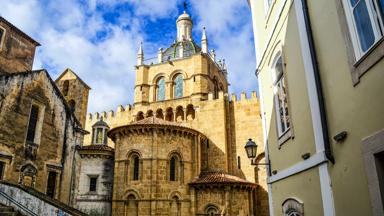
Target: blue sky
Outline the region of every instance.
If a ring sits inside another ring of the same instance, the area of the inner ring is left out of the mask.
[[[133,103],[134,68],[139,43],[143,40],[145,58],[155,57],[158,49],[170,45],[176,37],[176,19],[183,10],[183,1],[179,0],[67,0],[63,1],[55,0],[0,0],[0,15],[8,20],[42,44],[37,50],[33,69],[46,68],[54,79],[67,68],[73,69],[91,88],[88,112],[116,110],[117,106]],[[206,26],[209,45],[209,49],[215,49],[218,57],[226,59],[229,74],[230,92],[238,94],[243,91],[249,93],[257,89],[257,81],[254,75],[255,63],[251,14],[246,0],[189,0],[188,5],[188,11],[194,22],[193,35],[196,42],[200,45],[201,29]]]

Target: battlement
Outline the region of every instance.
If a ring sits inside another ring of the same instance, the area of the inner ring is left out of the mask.
[[[98,120],[102,118],[105,120],[107,120],[113,118],[119,113],[130,112],[132,109],[132,105],[129,104],[124,107],[121,105],[118,106],[116,110],[116,111],[111,110],[107,112],[108,111],[96,112],[94,114],[90,113],[87,114],[87,121]]]
[[[176,102],[165,101],[162,103],[155,103],[148,106],[143,106],[142,109],[138,109],[134,111],[134,107],[129,104],[124,107],[121,105],[117,106],[116,110],[97,112],[93,114],[89,113],[87,116],[87,122],[93,122],[98,120],[102,118],[107,122],[113,121],[113,119],[118,118],[117,121],[121,121],[122,116],[124,116],[124,121],[129,122],[133,120],[139,120],[147,117],[154,116],[167,120],[172,121],[176,121],[193,120],[195,117],[195,113],[199,108],[202,103],[207,103],[223,101],[229,101],[240,104],[244,102],[257,102],[258,100],[257,96],[255,91],[252,91],[250,97],[247,96],[247,93],[243,92],[240,95],[239,99],[235,93],[230,96],[222,91],[218,91],[216,99],[213,92],[208,93],[208,100],[200,101],[184,100],[180,100]]]
[[[235,102],[240,102],[249,101],[258,100],[257,95],[255,91],[252,91],[251,93],[251,97],[248,97],[246,92],[242,92],[240,95],[240,99],[238,100],[237,94],[233,93],[231,95],[230,101]]]

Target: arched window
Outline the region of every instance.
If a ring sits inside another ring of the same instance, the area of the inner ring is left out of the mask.
[[[162,109],[158,109],[156,112],[156,116],[155,117],[157,118],[164,119],[163,109],[162,111]]]
[[[167,108],[166,113],[165,120],[170,121],[174,121],[174,117],[173,110],[172,108]]]
[[[176,158],[174,157],[172,157],[170,161],[170,181],[176,181]]]
[[[192,104],[190,104],[187,106],[186,117],[187,115],[187,120],[191,120],[195,119],[195,110]]]
[[[139,162],[139,157],[138,155],[134,155],[133,158],[133,162],[132,160],[133,164],[132,175],[132,180],[136,181],[139,180],[139,168],[140,164],[139,166],[140,160]]]
[[[183,107],[179,106],[176,108],[176,121],[179,122],[183,121],[184,119],[184,112]]]
[[[143,112],[140,111],[137,115],[136,117],[136,121],[140,121],[140,120],[144,119],[144,115]]]
[[[211,216],[215,216],[219,214],[219,210],[216,206],[212,205],[208,205],[208,206],[205,211],[206,215]]]
[[[166,78],[163,77],[159,78],[156,84],[156,101],[161,101],[165,100],[165,79]]]
[[[65,80],[63,83],[63,95],[66,96],[68,95],[69,85],[69,80]]]
[[[146,116],[147,117],[152,117],[153,115],[153,111],[152,110],[148,110]]]
[[[175,195],[172,199],[171,203],[170,204],[170,215],[173,216],[180,216],[181,210],[181,204],[179,198],[176,196]]]
[[[183,97],[183,78],[182,74],[178,74],[178,76],[177,74],[174,80],[174,98],[179,98]]]
[[[76,102],[74,100],[70,100],[68,103],[69,107],[71,112],[74,113],[75,111]]]
[[[273,65],[273,75],[272,73],[274,88],[274,95],[276,115],[277,124],[279,137],[283,135],[289,130],[290,126],[290,119],[288,105],[288,101],[287,90],[284,75],[284,69],[283,60],[281,55],[278,55]]]
[[[127,207],[126,212],[128,216],[137,216],[138,214],[138,204],[135,196],[131,194],[127,197],[127,205],[126,203]]]
[[[182,180],[182,174],[183,166],[181,162],[180,156],[176,153],[173,153],[169,160],[169,180],[172,181],[177,181]]]
[[[285,200],[282,205],[283,211],[283,215],[286,216],[304,216],[304,213],[303,204],[296,200],[297,199],[290,198],[286,200]]]

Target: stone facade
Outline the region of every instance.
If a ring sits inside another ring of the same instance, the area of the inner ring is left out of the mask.
[[[88,114],[85,125],[86,130],[91,131],[93,125],[102,119],[110,128],[108,146],[115,148],[115,162],[112,207],[112,215],[211,215],[268,215],[268,197],[265,177],[266,169],[261,166],[255,168],[247,157],[244,146],[248,139],[252,138],[259,144],[263,142],[258,98],[254,91],[249,98],[243,92],[238,99],[236,95],[228,96],[227,70],[224,60],[216,60],[214,52],[207,52],[207,39],[205,33],[202,38],[202,49],[195,43],[187,31],[180,31],[176,41],[168,48],[159,50],[157,63],[145,62],[142,44],[139,49],[137,61],[134,105],[118,106],[116,111]],[[178,28],[192,28],[192,19],[185,13],[178,18]],[[264,147],[259,145],[257,161],[264,162]],[[84,138],[84,144],[91,144],[95,136],[89,135]],[[207,172],[212,174],[207,177],[213,181],[201,182]],[[216,175],[224,177],[216,179]]]
[[[78,189],[76,201],[76,208],[93,216],[107,216],[111,215],[111,204],[113,180],[114,174],[113,149],[107,146],[97,145],[93,145],[89,146],[86,146],[80,149],[79,153],[81,156],[81,168],[79,178],[80,183]],[[96,184],[96,191],[90,191],[90,180],[92,177],[97,179]]]
[[[34,40],[0,16],[0,73],[12,73],[19,72],[28,71],[32,70],[32,68],[35,52],[36,47],[41,45]]]
[[[3,175],[3,179],[17,183],[25,184],[34,188],[41,192],[46,193],[49,187],[48,180],[50,172],[54,179],[52,196],[65,203],[69,204],[74,171],[73,166],[74,157],[76,157],[74,150],[76,145],[82,145],[83,132],[78,122],[68,109],[65,101],[45,70],[41,70],[0,76],[0,153],[0,160],[4,164]],[[33,105],[39,108],[37,123],[33,141],[27,139],[31,120],[30,116]]]
[[[56,80],[55,82],[65,98],[71,110],[75,115],[83,127],[85,124],[85,120],[87,111],[88,101],[89,92],[90,88],[85,82],[81,80],[81,78],[77,76],[77,74],[70,69],[66,69]]]
[[[39,44],[0,16],[1,43],[0,48],[0,165],[0,179],[15,184],[20,184],[38,191],[60,201],[65,205],[72,205],[77,182],[76,177],[79,167],[79,156],[76,152],[78,146],[82,145],[83,137],[87,132],[83,130],[80,123],[70,109],[67,102],[46,70],[31,71],[35,49]]]

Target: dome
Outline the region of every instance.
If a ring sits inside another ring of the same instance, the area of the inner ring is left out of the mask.
[[[189,14],[184,11],[184,13],[183,13],[178,17],[177,22],[181,20],[186,20],[186,19],[191,21],[192,23],[192,20]]]
[[[92,127],[104,127],[109,128],[108,124],[101,119],[95,123]]]
[[[198,45],[192,40],[193,41],[181,41],[173,43],[173,44],[164,51],[163,56],[163,61],[172,60],[179,58],[180,54],[179,55],[180,50],[179,47],[182,46],[183,46],[183,58],[188,57],[201,51],[201,47]]]

